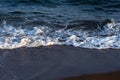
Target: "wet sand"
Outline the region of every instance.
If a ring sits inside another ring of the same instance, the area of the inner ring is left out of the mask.
[[[61,79],[62,80],[120,80],[120,71],[115,71],[117,72],[111,72],[98,74],[93,74],[80,76],[72,77]]]
[[[10,50],[0,50],[0,80],[58,80],[74,76],[79,76],[93,74],[98,74],[105,73],[109,72],[120,71],[120,50],[109,49],[103,50],[86,49],[77,47],[67,46],[47,46],[49,47],[45,47],[27,48],[21,48]],[[104,79],[102,80],[107,80],[105,79]]]

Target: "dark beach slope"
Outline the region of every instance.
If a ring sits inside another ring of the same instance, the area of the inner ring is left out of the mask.
[[[119,71],[120,69],[120,50],[107,49],[105,50],[98,50],[88,49],[78,48],[70,46],[50,46],[46,47],[28,48],[22,48],[10,50],[0,50],[0,80],[60,80],[58,79],[74,76],[76,76],[90,74],[103,73],[115,71]]]
[[[76,76],[62,79],[63,80],[120,80],[120,71],[115,71],[117,72],[109,72],[105,73],[93,74],[86,75],[78,76],[74,77]]]

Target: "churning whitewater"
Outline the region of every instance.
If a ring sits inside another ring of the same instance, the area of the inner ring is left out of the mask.
[[[120,18],[119,20],[120,14],[120,0],[99,0],[101,1],[93,0],[42,0],[0,0],[0,49],[11,49],[23,47],[36,47],[40,46],[61,45],[69,45],[77,47],[87,48],[96,49],[102,49],[111,48],[120,49]],[[119,22],[104,22],[105,19],[114,19]]]
[[[10,49],[22,47],[35,47],[42,46],[59,45],[69,45],[77,47],[89,48],[96,49],[102,49],[111,48],[120,49],[120,23],[108,23],[104,26],[102,30],[97,29],[93,31],[94,30],[90,30],[74,29],[75,28],[69,29],[62,28],[60,29],[54,29],[50,27],[44,26],[38,26],[31,28],[27,29],[27,28],[18,27],[14,27],[10,25],[7,25],[6,21],[3,21],[3,27],[1,27],[0,32],[0,48],[3,49]]]

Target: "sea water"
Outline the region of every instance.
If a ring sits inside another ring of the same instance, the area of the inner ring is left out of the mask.
[[[59,1],[53,0],[14,0],[16,1],[8,0],[1,0],[0,7],[0,48],[3,49],[12,49],[22,47],[36,47],[40,46],[61,45],[68,45],[76,47],[90,48],[95,49],[102,49],[111,48],[120,49],[120,21],[119,17],[120,9],[119,4],[120,6],[120,2],[119,0],[113,1],[115,0],[103,0],[99,1],[93,0],[85,0],[87,1],[79,0],[57,0]],[[114,20],[113,22],[105,23],[106,24],[100,26],[104,21],[106,19],[110,19]]]

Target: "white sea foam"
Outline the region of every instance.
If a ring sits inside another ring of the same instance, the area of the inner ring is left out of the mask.
[[[45,26],[41,26],[33,27],[33,29],[28,29],[26,28],[24,29],[20,27],[15,28],[15,27],[8,25],[4,21],[4,25],[0,30],[0,48],[3,49],[10,49],[22,47],[35,47],[42,46],[59,45],[71,45],[77,47],[91,48],[100,49],[113,48],[120,49],[120,23],[118,23],[114,24],[110,23],[105,26],[104,25],[104,29],[100,31],[99,30],[91,31],[85,31],[78,29],[80,30],[68,29],[69,30],[62,29],[52,30],[54,29]]]

